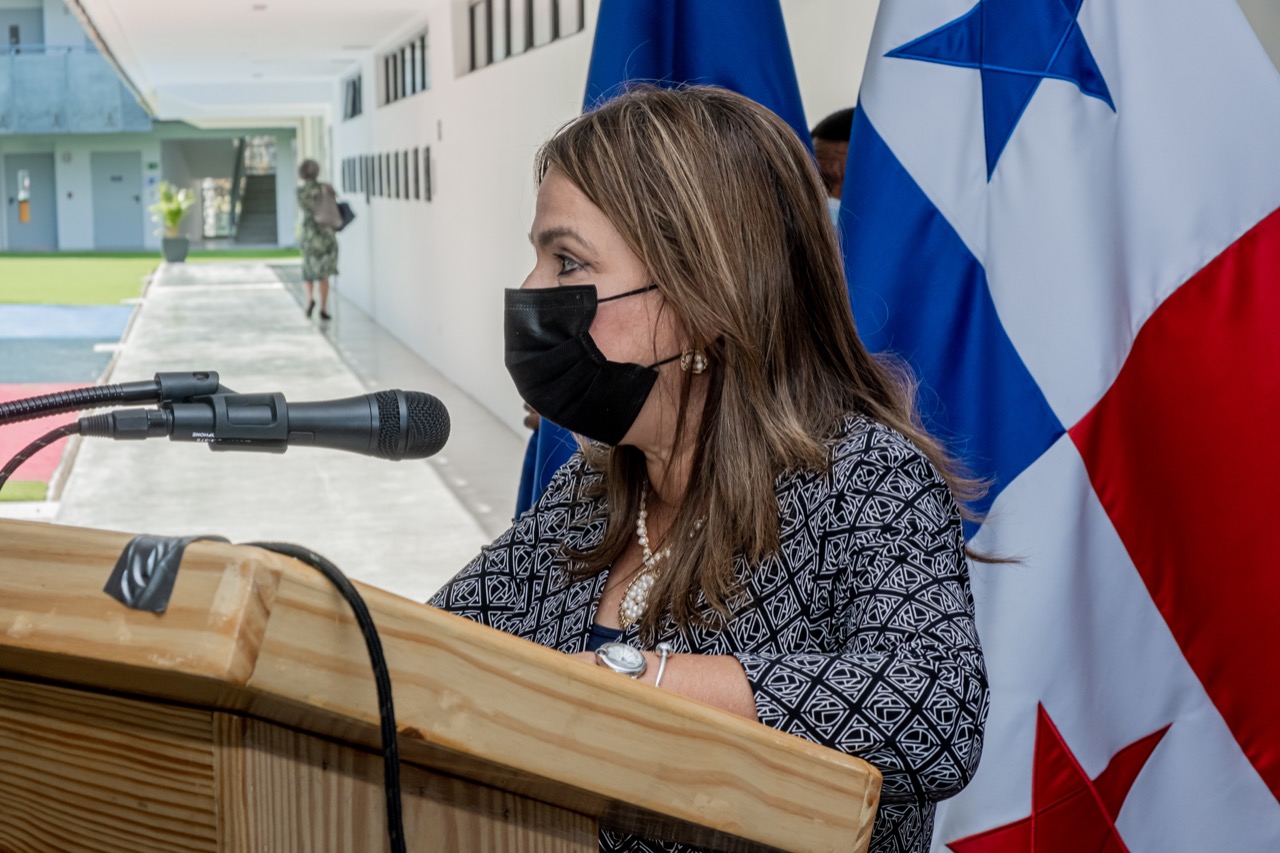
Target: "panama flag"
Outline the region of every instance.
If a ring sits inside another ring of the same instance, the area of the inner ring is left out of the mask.
[[[735,0],[730,7],[721,0],[602,0],[595,32],[584,100],[584,112],[638,83],[667,86],[692,85],[716,85],[738,92],[766,106],[790,124],[807,146],[811,144],[779,0]],[[544,419],[527,448],[517,507],[517,515],[537,501],[557,469],[578,449],[572,433]]]
[[[898,353],[922,379],[921,408],[927,422],[980,475],[993,478],[988,518],[971,538],[977,549],[1021,560],[1014,565],[974,565],[974,590],[994,693],[982,763],[970,787],[939,810],[935,849],[966,853],[1058,853],[1062,851],[1280,851],[1280,457],[1274,436],[1280,417],[1280,77],[1234,0],[943,0],[882,0],[853,131],[841,220],[851,298],[861,334],[871,349]]]

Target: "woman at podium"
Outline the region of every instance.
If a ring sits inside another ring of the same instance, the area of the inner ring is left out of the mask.
[[[519,392],[535,411],[583,437],[582,448],[557,474],[541,499],[434,597],[431,604],[658,686],[868,760],[883,773],[883,792],[870,846],[877,853],[929,850],[934,802],[958,793],[977,768],[988,699],[987,679],[975,625],[962,526],[966,503],[981,493],[922,427],[913,409],[914,386],[906,368],[865,350],[855,331],[839,250],[814,160],[790,127],[755,103],[726,90],[694,86],[678,91],[638,88],[571,122],[546,143],[536,160],[539,189],[531,235],[537,261],[521,287],[505,293],[506,363]],[[602,851],[683,850],[681,846],[604,831]]]

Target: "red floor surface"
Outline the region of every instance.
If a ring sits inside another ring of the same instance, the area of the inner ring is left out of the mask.
[[[75,414],[69,413],[48,418],[11,424],[0,425],[0,468],[25,446],[50,430],[76,418]],[[47,483],[52,475],[66,446],[66,439],[62,439],[49,447],[44,449],[23,464],[12,476],[13,481],[38,481]],[[82,387],[82,384],[0,384],[0,403]]]

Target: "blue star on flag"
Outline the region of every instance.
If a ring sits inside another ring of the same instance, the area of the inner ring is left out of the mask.
[[[1116,106],[1076,19],[1083,0],[981,0],[964,16],[889,52],[886,56],[978,69],[981,74],[987,172],[989,180],[1017,124],[1043,78],[1072,82],[1083,94],[1103,101],[1114,111]]]

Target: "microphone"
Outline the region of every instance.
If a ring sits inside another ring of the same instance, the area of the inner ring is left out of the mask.
[[[171,441],[205,442],[215,451],[236,450],[283,453],[290,445],[313,446],[354,452],[390,460],[427,458],[441,450],[450,435],[450,420],[446,408],[438,398],[421,392],[391,390],[331,401],[288,404],[282,394],[215,394],[181,403],[170,403],[156,409],[124,409],[79,419],[81,435],[129,440],[168,436]]]

